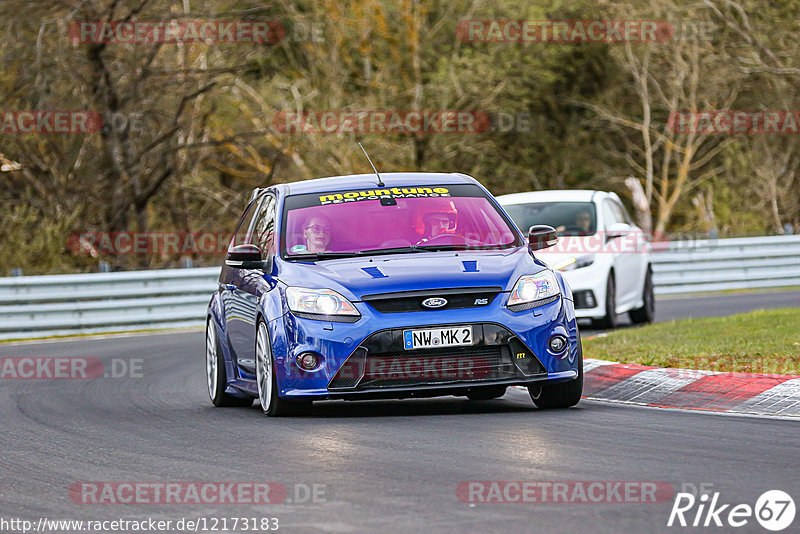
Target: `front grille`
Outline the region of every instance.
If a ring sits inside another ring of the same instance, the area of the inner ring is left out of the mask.
[[[378,356],[368,357],[364,377],[359,384],[359,388],[373,388],[394,387],[489,380],[509,379],[516,376],[516,369],[505,347],[493,346],[480,348],[426,350],[412,351],[415,353],[391,353]]]
[[[328,385],[330,391],[356,391],[418,386],[520,379],[548,373],[540,361],[519,339],[506,329],[496,324],[473,324],[474,345],[466,347],[453,347],[412,350],[402,350],[402,329],[385,330],[372,335],[364,341],[342,365]]]
[[[377,311],[383,313],[397,313],[483,307],[490,305],[503,288],[499,287],[475,287],[471,288],[435,289],[368,295],[363,296],[362,300],[366,302]],[[438,308],[431,309],[421,305],[424,300],[435,297],[447,299],[447,304]]]

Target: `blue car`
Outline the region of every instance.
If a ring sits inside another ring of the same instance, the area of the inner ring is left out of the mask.
[[[482,401],[502,396],[510,385],[525,386],[538,408],[566,408],[579,403],[583,385],[583,357],[571,291],[559,272],[550,269],[532,253],[555,244],[558,238],[552,226],[533,226],[526,239],[492,196],[476,179],[462,174],[430,173],[394,173],[342,176],[282,184],[255,190],[236,230],[207,312],[206,359],[208,393],[215,406],[248,406],[257,397],[266,415],[277,416],[308,413],[314,400],[428,397],[454,395]]]

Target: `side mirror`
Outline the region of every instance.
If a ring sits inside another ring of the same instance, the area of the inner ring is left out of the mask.
[[[558,237],[556,231],[553,227],[546,225],[535,225],[530,227],[528,235],[529,248],[532,250],[539,250],[553,246],[558,242]]]
[[[259,247],[251,244],[241,244],[233,247],[229,249],[226,255],[225,264],[230,267],[242,269],[263,269],[267,263],[262,260],[262,252]]]
[[[631,226],[626,223],[615,223],[608,227],[606,231],[606,243],[612,239],[613,239],[627,235],[631,232]]]

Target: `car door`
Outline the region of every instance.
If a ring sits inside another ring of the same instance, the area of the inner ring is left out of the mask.
[[[628,226],[628,234],[607,239],[606,248],[613,256],[618,307],[628,309],[634,305],[639,292],[639,255],[635,250],[634,240],[638,238],[636,234],[636,229],[625,216],[624,208],[613,199],[607,198],[603,203],[606,236],[612,226],[624,224]]]
[[[249,285],[247,270],[230,267],[223,265],[220,281],[220,289],[225,312],[226,331],[228,344],[231,350],[234,361],[240,366],[243,361],[246,370],[252,366],[246,361],[253,359],[254,348],[250,347],[254,334],[253,320],[250,311],[252,307],[247,298],[247,292],[242,289]],[[231,247],[252,242],[252,231],[256,217],[264,197],[261,195],[251,201],[230,243]]]
[[[649,243],[648,236],[634,222],[629,213],[621,203],[615,199],[613,203],[623,220],[628,223],[631,229],[631,233],[626,240],[624,249],[626,260],[630,262],[632,266],[631,285],[632,286],[631,305],[634,306],[643,298],[643,292],[646,274],[648,269],[649,257]]]
[[[259,300],[265,292],[273,290],[276,285],[276,281],[270,272],[260,269],[239,269],[239,277],[236,290],[234,291],[237,307],[240,311],[236,324],[236,336],[235,349],[237,353],[237,362],[241,370],[248,374],[255,374],[255,346],[256,322],[258,311]],[[262,250],[262,260],[270,260],[276,248],[275,236],[276,220],[276,199],[273,194],[269,193],[262,197],[247,239],[247,244],[254,244]]]

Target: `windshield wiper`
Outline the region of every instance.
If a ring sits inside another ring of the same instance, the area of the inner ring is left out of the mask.
[[[450,251],[473,250],[498,250],[510,248],[518,246],[513,243],[509,244],[476,245],[450,244],[444,244],[438,245],[434,244],[426,245],[418,245],[416,248],[427,251]]]
[[[294,254],[286,256],[286,260],[320,260],[341,258],[354,257],[362,254],[361,252],[357,252],[322,252],[316,253]]]
[[[415,245],[399,247],[376,249],[363,250],[358,254],[367,255],[374,255],[391,254],[404,253],[425,252],[420,247]]]
[[[521,246],[521,245],[511,242],[513,243],[504,244],[480,245],[470,246],[469,249],[482,250],[502,250],[511,248],[515,248]]]
[[[432,244],[428,245],[418,245],[417,248],[426,251],[439,251],[462,250],[467,250],[471,248],[469,246],[461,244]]]

